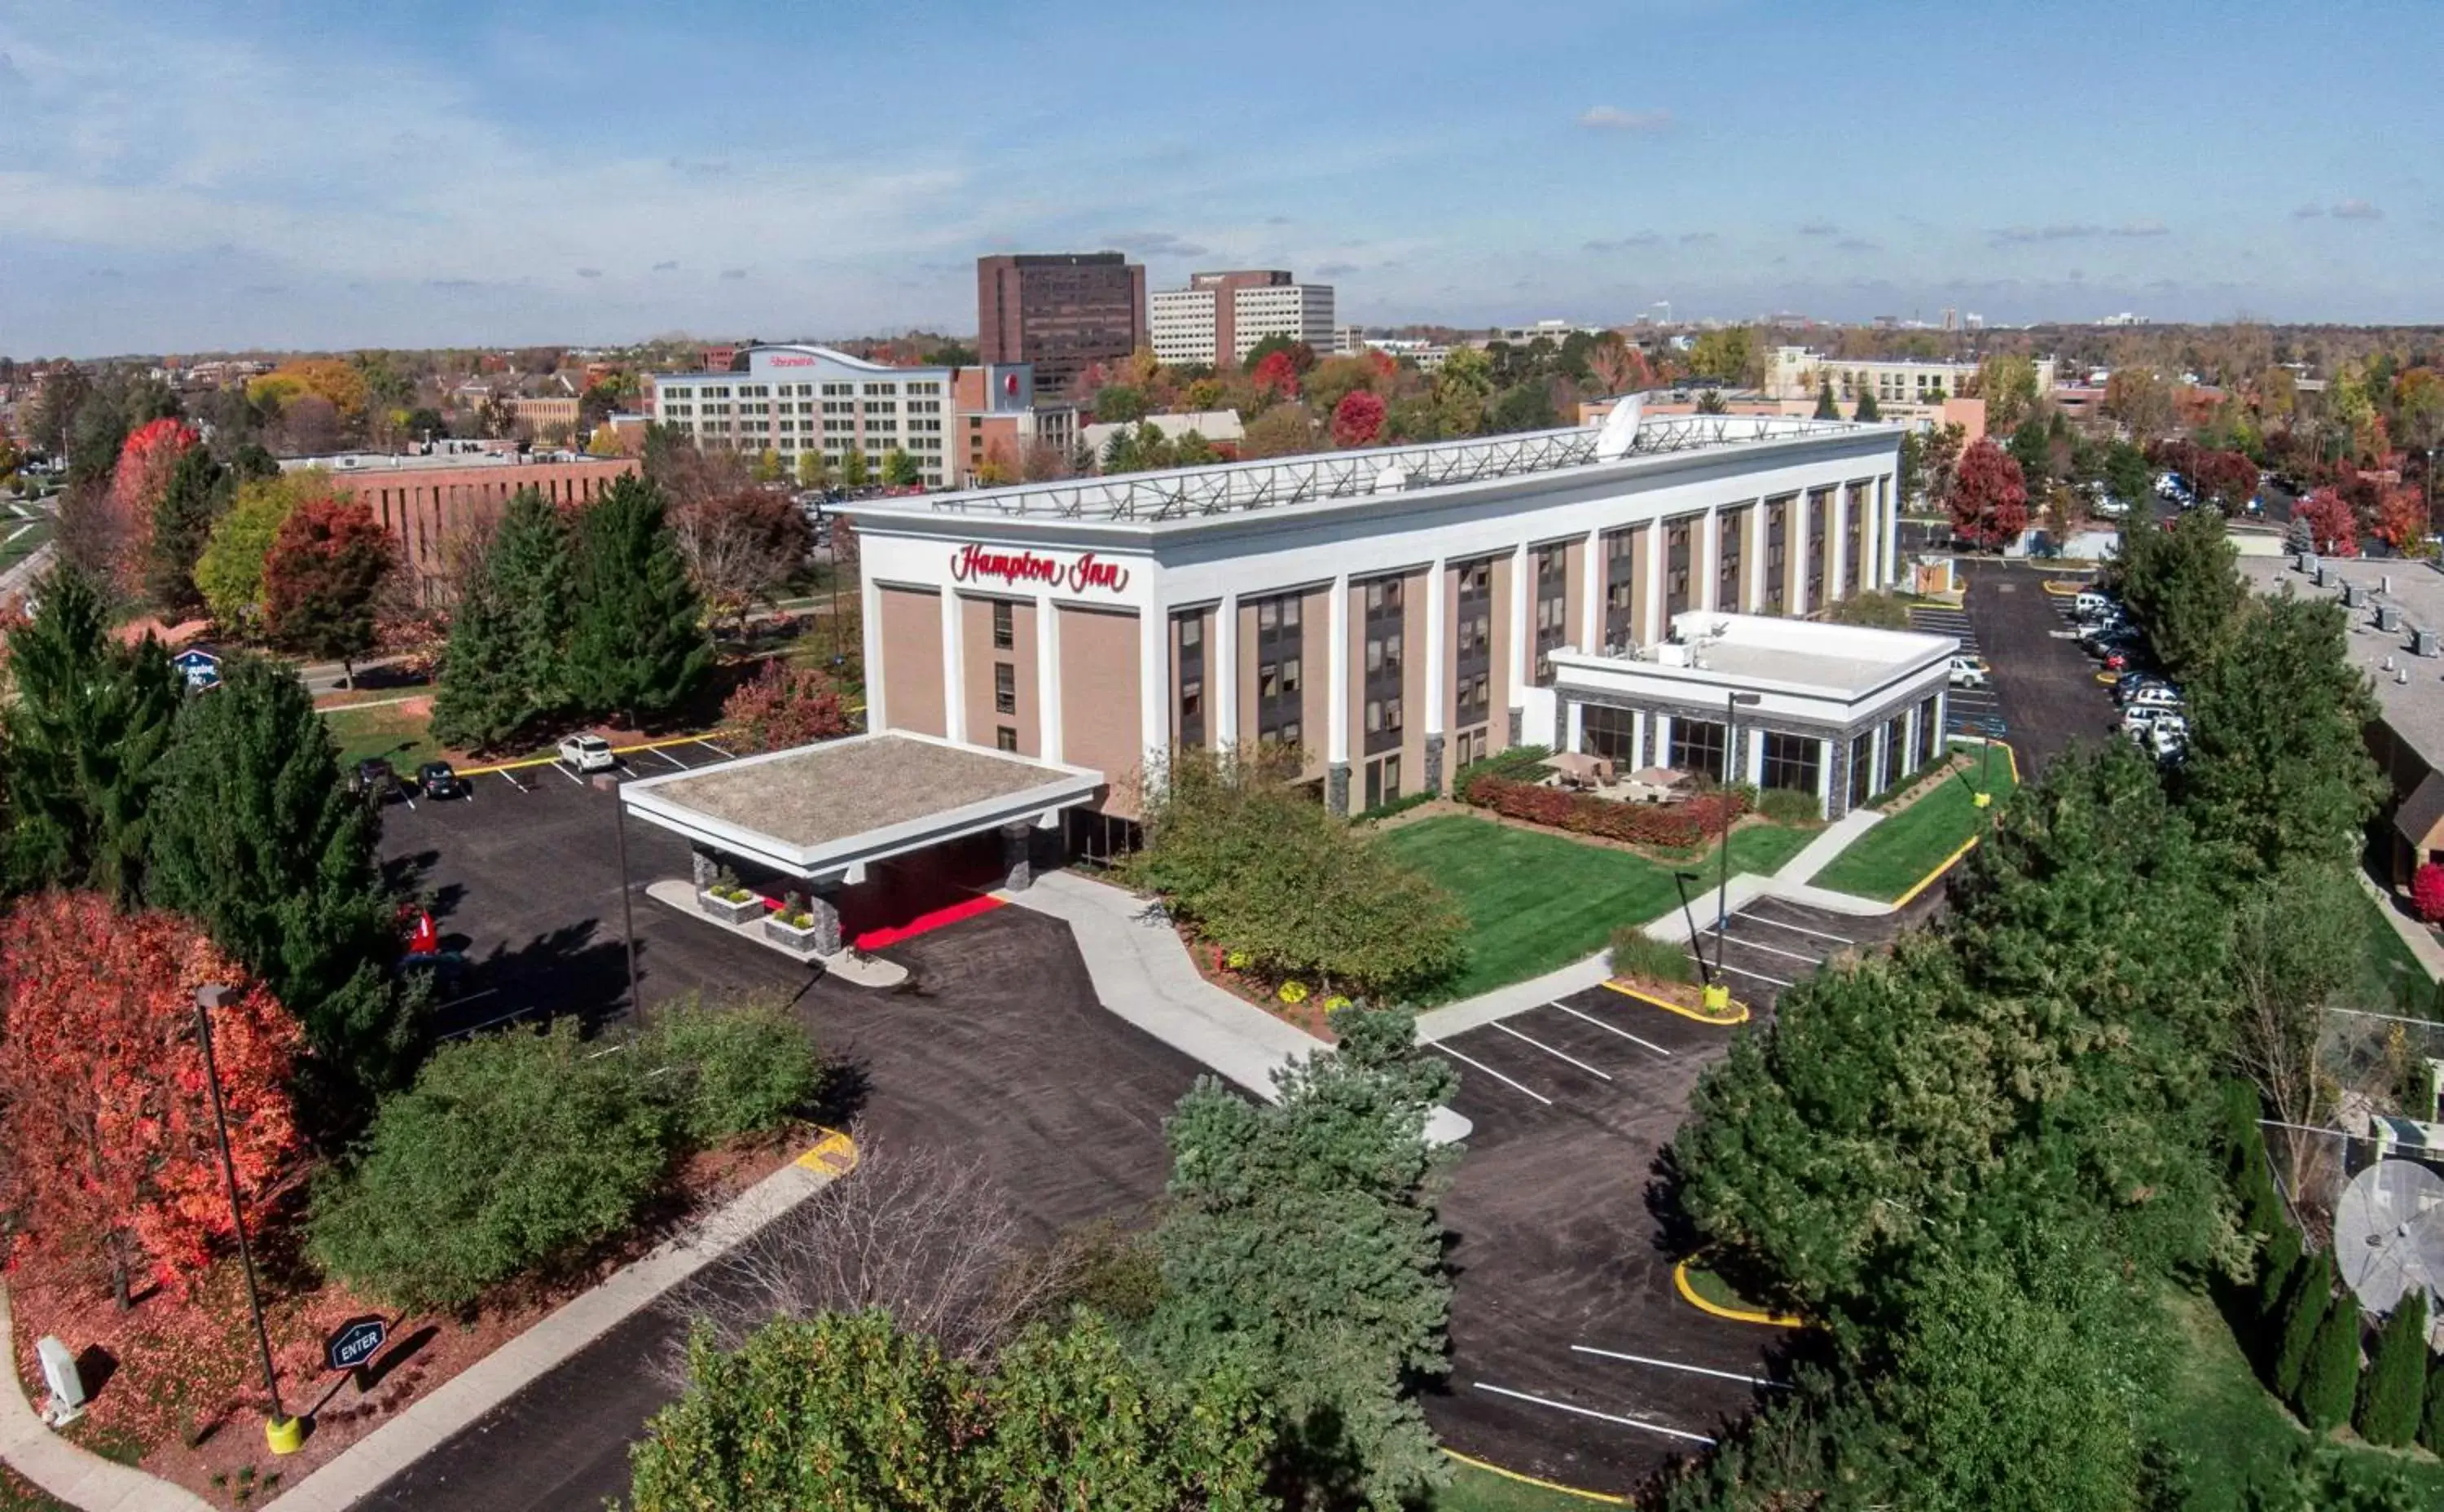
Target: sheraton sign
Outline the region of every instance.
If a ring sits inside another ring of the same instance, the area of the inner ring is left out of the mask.
[[[1091,551],[1067,560],[1024,551],[998,551],[971,544],[953,551],[951,572],[957,582],[994,581],[1012,586],[1039,583],[1076,592],[1098,589],[1118,593],[1126,591],[1130,574],[1120,563],[1099,560]]]

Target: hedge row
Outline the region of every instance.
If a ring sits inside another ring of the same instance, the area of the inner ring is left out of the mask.
[[[1506,817],[1586,835],[1627,842],[1684,849],[1707,843],[1750,808],[1752,795],[1744,787],[1718,788],[1671,805],[1634,804],[1486,774],[1470,780],[1462,795],[1465,802]]]

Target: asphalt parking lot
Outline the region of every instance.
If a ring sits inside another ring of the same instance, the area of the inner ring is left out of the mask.
[[[1099,1217],[1138,1225],[1169,1171],[1161,1122],[1202,1068],[1102,1009],[1065,926],[1023,909],[1000,908],[878,951],[912,970],[910,985],[883,993],[824,980],[806,967],[641,897],[644,881],[687,873],[685,842],[640,823],[627,833],[642,995],[649,1005],[687,993],[768,992],[789,999],[824,1049],[852,1069],[860,1136],[888,1148],[942,1150],[980,1160],[1039,1240]],[[614,797],[550,766],[475,779],[472,799],[388,807],[384,851],[436,894],[446,944],[469,955],[467,992],[442,1011],[451,1029],[556,1013],[609,1020],[626,1013]],[[662,1370],[697,1292],[683,1287],[662,1305],[626,1320],[390,1482],[361,1504],[407,1510],[592,1512],[628,1490],[627,1444],[672,1392]],[[720,759],[713,752],[677,747],[665,758],[673,766]],[[652,771],[658,752],[628,757]]]
[[[1913,626],[1959,637],[1968,651],[1988,658],[1992,685],[1990,691],[1953,690],[1951,732],[2005,739],[2016,749],[2023,776],[2032,776],[2075,740],[2098,738],[2113,714],[2109,691],[2095,680],[2098,666],[2067,636],[2068,599],[2046,592],[2045,582],[2075,580],[2014,562],[1965,560],[1962,568],[1969,588],[1961,610],[1912,608]]]
[[[1746,1411],[1777,1373],[1785,1330],[1710,1317],[1680,1298],[1671,1276],[1678,1251],[1653,1209],[1657,1160],[1681,1123],[1699,1074],[1729,1048],[1734,1030],[1704,1023],[1600,986],[1435,1042],[1463,1078],[1454,1107],[1475,1125],[1442,1211],[1456,1236],[1453,1374],[1426,1409],[1438,1432],[1460,1452],[1584,1489],[1625,1493],[1659,1465],[1696,1449]],[[1879,918],[1839,914],[1768,898],[1740,909],[1722,936],[1726,979],[1763,1023],[1783,991],[1838,953],[1877,947],[1934,905]],[[1715,940],[1710,917],[1703,937],[1711,960]]]

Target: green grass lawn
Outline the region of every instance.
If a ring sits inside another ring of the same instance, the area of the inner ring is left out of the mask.
[[[1758,822],[1733,829],[1730,848],[1731,871],[1735,875],[1744,871],[1769,876],[1786,864],[1821,833],[1821,827],[1805,827]],[[1713,877],[1718,859],[1716,850],[1709,849],[1704,864],[1694,868],[1705,876]]]
[[[2386,906],[2362,893],[2368,946],[2362,953],[2359,979],[2349,989],[2350,1005],[2375,1011],[2396,1011],[2414,1017],[2437,1017],[2438,1009],[2436,985],[2383,913]]]
[[[341,761],[343,768],[365,757],[383,757],[403,767],[439,755],[428,731],[429,714],[409,704],[386,704],[368,708],[343,708],[324,712],[324,723],[341,747]]]
[[[1677,905],[1671,870],[1639,856],[1453,814],[1386,831],[1379,841],[1400,858],[1418,867],[1453,893],[1469,921],[1469,960],[1460,974],[1445,984],[1434,1001],[1461,999],[1551,970],[1602,950],[1616,926],[1651,920]]]
[[[0,1512],[74,1512],[69,1504],[49,1496],[5,1466],[0,1465]],[[1496,1507],[1502,1503],[1482,1503]]]
[[[55,526],[47,516],[29,521],[8,512],[0,511],[0,570],[15,565],[50,540]]]
[[[2172,1383],[2156,1429],[2190,1455],[2190,1495],[2184,1505],[2198,1512],[2237,1512],[2250,1505],[2248,1487],[2278,1484],[2305,1432],[2256,1379],[2225,1320],[2209,1300],[2194,1294],[2176,1293],[2169,1299],[2178,1346]],[[2351,1474],[2371,1483],[2397,1469],[2410,1478],[2414,1506],[2444,1506],[2444,1468],[2431,1456],[2372,1448],[2353,1442],[2342,1450]]]
[[[1623,1503],[1543,1488],[1453,1462],[1453,1482],[1432,1499],[1431,1512],[1590,1512],[1594,1507]]]
[[[1814,885],[1885,901],[1898,899],[1979,830],[1992,811],[1976,809],[1972,797],[1980,773],[1974,767],[1946,777],[1941,787],[1871,827],[1816,876]],[[1998,749],[1987,771],[1998,806],[2014,788],[2009,765]]]

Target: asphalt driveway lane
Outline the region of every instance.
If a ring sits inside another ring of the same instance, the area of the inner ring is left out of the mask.
[[[1041,1240],[1099,1216],[1136,1223],[1159,1194],[1169,1167],[1160,1123],[1201,1068],[1102,1009],[1065,928],[1045,916],[1007,907],[913,940],[888,952],[915,973],[915,990],[879,993],[822,981],[808,986],[798,1006],[823,1044],[857,1066],[868,1087],[858,1132],[884,1148],[940,1149],[981,1159]],[[606,1498],[626,1497],[628,1444],[674,1392],[664,1367],[685,1332],[684,1317],[719,1280],[718,1267],[646,1312],[630,1318],[387,1483],[361,1505],[417,1512],[599,1512]],[[741,954],[770,954],[708,929],[714,940]]]
[[[1979,561],[1966,563],[1966,614],[1988,658],[2006,736],[2019,756],[2023,777],[2032,777],[2074,741],[2099,738],[2112,718],[2110,691],[2095,680],[2098,665],[2060,632],[2068,631],[2067,599],[2046,592],[2043,584],[2063,575],[2043,573],[2021,564]]]

